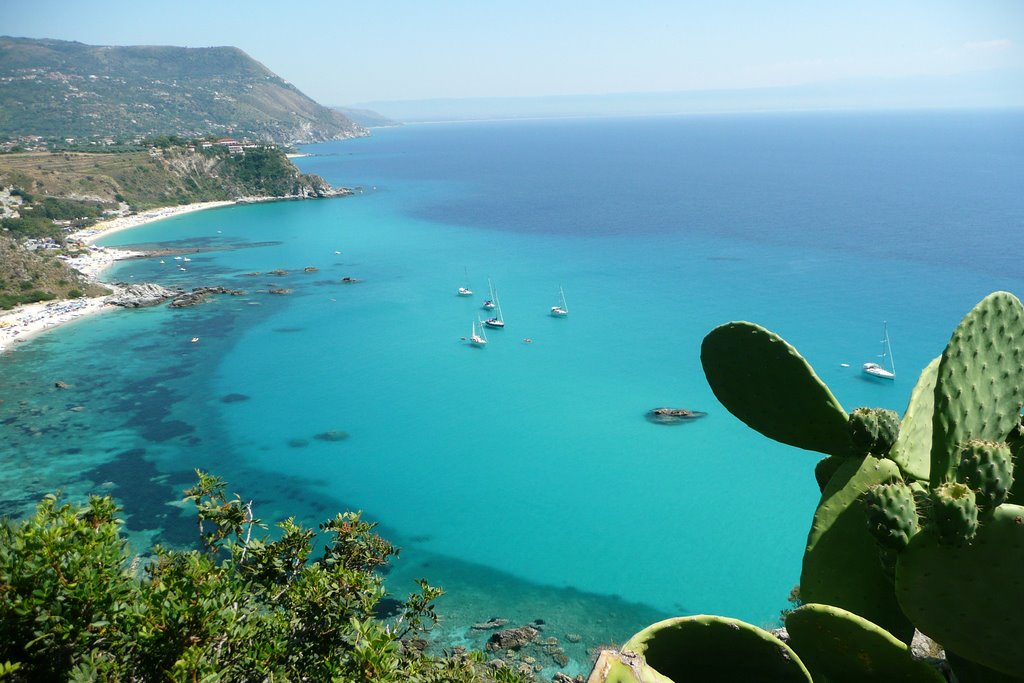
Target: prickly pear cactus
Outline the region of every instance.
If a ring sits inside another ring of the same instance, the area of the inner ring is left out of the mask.
[[[949,482],[932,490],[930,499],[931,505],[929,517],[941,543],[952,546],[961,546],[973,540],[978,529],[978,510],[975,493],[968,486],[955,482]]]
[[[811,683],[811,677],[798,656],[790,647],[769,632],[736,619],[704,615],[668,619],[649,626],[629,639],[614,659],[616,663],[601,667],[617,678],[606,678],[595,666],[588,683],[602,683],[613,681],[693,681],[729,683],[758,680],[800,683]],[[623,677],[626,673],[622,664],[637,672],[636,679]],[[662,677],[654,679],[651,670]]]
[[[878,546],[868,529],[868,520],[861,497],[871,486],[900,480],[898,465],[890,460],[866,456],[860,458],[846,458],[832,477],[823,493],[812,523],[804,556],[800,584],[804,601],[838,606],[858,614],[878,624],[908,644],[915,630],[901,611],[895,599],[891,576],[887,575],[879,559]]]
[[[935,358],[921,373],[912,393],[900,425],[898,438],[887,456],[899,465],[905,480],[918,480],[927,482],[929,478],[932,438],[932,425],[934,406],[935,384],[940,358]]]
[[[1020,637],[1024,630],[1024,585],[1024,507],[1005,503],[996,509],[992,518],[980,526],[973,542],[959,547],[941,544],[935,529],[924,528],[898,556],[895,587],[900,606],[919,630],[962,657],[1010,676],[1024,678],[1024,646]]]
[[[961,458],[957,471],[957,480],[972,489],[975,493],[980,519],[986,519],[990,517],[994,509],[1005,501],[1014,479],[1012,456],[1010,448],[1006,443],[985,441],[972,441],[966,444],[961,453]]]
[[[887,454],[897,439],[899,431],[899,417],[894,411],[874,408],[857,408],[850,414],[848,426],[851,439],[855,447],[860,454],[869,454],[879,456],[883,456]]]
[[[954,332],[941,358],[937,373],[933,422],[930,481],[933,489],[945,482],[953,480],[962,445],[972,440],[1002,441],[1019,424],[1021,407],[1024,403],[1024,307],[1016,297],[1006,292],[996,292],[986,297],[965,316]]]
[[[790,637],[790,644],[811,672],[814,679],[834,683],[945,683],[945,678],[929,665],[912,657],[907,645],[879,626],[851,612],[832,606],[816,604],[806,604],[787,615],[785,624]]]
[[[881,547],[892,550],[901,550],[907,546],[911,537],[919,530],[919,523],[914,496],[912,489],[901,481],[888,484],[882,484],[871,486],[863,496],[869,531]]]
[[[757,325],[746,322],[731,322],[714,329],[704,338],[701,349],[701,360],[706,377],[718,400],[734,415],[755,430],[777,441],[800,448],[835,455],[848,455],[852,447],[847,430],[848,417],[838,401],[801,355],[781,337]]]

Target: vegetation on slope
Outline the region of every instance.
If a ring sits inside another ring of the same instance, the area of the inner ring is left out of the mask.
[[[78,273],[57,258],[53,252],[35,252],[24,249],[15,239],[0,234],[0,310],[6,310],[20,304],[85,296],[98,296],[108,293],[107,289],[88,282]]]
[[[33,135],[58,138],[111,137],[117,140],[173,132],[183,135],[214,133],[268,139],[281,143],[345,138],[365,134],[365,130],[337,111],[321,106],[240,50],[232,47],[192,48],[153,46],[111,47],[85,45],[77,42],[0,37],[0,100],[6,104],[0,111],[0,137]]]
[[[67,232],[88,225],[112,211],[136,210],[206,201],[229,200],[250,196],[307,197],[330,196],[336,192],[318,176],[302,174],[279,148],[254,145],[232,155],[227,146],[214,144],[204,150],[202,142],[163,137],[154,141],[158,144],[144,150],[119,153],[28,153],[0,154],[0,203],[7,209],[0,220],[0,308],[41,300],[101,294],[106,290],[86,284],[77,273],[56,258],[61,249],[28,250],[22,247],[25,240],[49,240],[48,247],[60,247]]]
[[[394,682],[403,681],[525,681],[519,673],[484,666],[479,655],[426,655],[424,637],[437,620],[434,602],[443,592],[420,579],[418,588],[388,617],[380,616],[385,592],[380,572],[399,551],[373,531],[375,526],[352,512],[339,514],[319,527],[327,544],[314,559],[318,535],[289,519],[278,523],[276,541],[258,531],[267,527],[253,516],[252,504],[226,494],[224,481],[200,472],[198,484],[185,493],[197,508],[201,550],[175,551],[157,547],[146,561],[131,555],[120,532],[119,510],[110,498],[92,497],[85,506],[63,503],[53,496],[43,500],[32,519],[0,523],[0,677],[11,680],[224,681],[290,680]]]

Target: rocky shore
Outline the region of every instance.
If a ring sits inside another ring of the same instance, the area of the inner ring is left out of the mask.
[[[171,290],[155,285],[145,285],[143,289],[131,289],[139,285],[121,285],[101,281],[102,273],[117,261],[149,255],[138,252],[93,245],[96,240],[111,234],[167,218],[200,210],[246,203],[352,195],[352,190],[341,188],[317,194],[280,197],[245,197],[230,201],[207,202],[156,209],[101,222],[68,236],[68,240],[81,242],[85,247],[82,254],[64,261],[92,282],[100,282],[115,293],[109,296],[83,298],[22,305],[0,314],[0,354],[8,351],[36,335],[85,316],[120,307],[133,307],[155,305],[170,300],[172,306],[181,307],[199,303],[211,294],[238,295],[242,290],[200,287],[187,292],[183,290]],[[274,294],[285,294],[289,291],[278,290]]]

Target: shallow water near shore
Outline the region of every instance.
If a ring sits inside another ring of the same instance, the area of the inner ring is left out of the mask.
[[[720,407],[703,378],[698,352],[703,335],[726,320],[749,319],[779,332],[805,355],[846,408],[869,404],[902,411],[919,370],[940,352],[960,316],[992,289],[1024,292],[1020,252],[1024,219],[1024,123],[1019,113],[809,115],[455,124],[380,130],[368,139],[308,146],[300,167],[363,192],[345,199],[239,206],[178,217],[111,236],[102,245],[154,244],[206,249],[184,262],[168,256],[123,263],[114,277],[190,286],[221,284],[249,292],[191,308],[116,312],[69,325],[0,358],[1,510],[20,515],[46,491],[110,492],[123,504],[134,545],[189,543],[193,533],[190,511],[177,504],[196,466],[224,476],[268,521],[294,514],[312,525],[345,508],[363,509],[403,551],[387,581],[398,597],[412,591],[417,576],[442,585],[440,641],[481,647],[489,633],[470,626],[500,616],[515,626],[542,620],[544,637],[557,637],[571,662],[563,666],[547,653],[536,654],[547,670],[586,671],[590,649],[669,615],[713,612],[771,626],[799,577],[801,552],[818,494],[812,473],[817,455],[780,446],[749,430]],[[464,344],[491,277],[507,323],[482,350]],[[883,320],[888,322],[899,375],[893,384],[868,381],[858,368],[876,355]],[[705,411],[705,418],[670,427],[645,421],[644,412],[659,405]],[[563,285],[571,314],[563,320],[549,316]],[[476,296],[454,295],[466,283]]]

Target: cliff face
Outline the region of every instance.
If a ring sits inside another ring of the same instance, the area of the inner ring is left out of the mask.
[[[280,144],[347,138],[366,134],[365,130],[337,111],[320,105],[239,49],[231,47],[195,48],[144,46],[122,47],[90,46],[75,42],[0,37],[0,99],[5,105],[0,121],[0,137],[25,136],[88,138],[109,136],[118,139],[175,133],[186,137],[212,133],[275,141]]]
[[[280,149],[261,146],[249,147],[239,154],[231,154],[222,145],[204,149],[199,144],[171,146],[144,151],[115,154],[57,153],[0,154],[0,186],[13,188],[37,202],[46,197],[84,200],[101,203],[104,208],[116,208],[122,201],[137,210],[202,201],[229,200],[252,196],[294,196],[315,197],[332,196],[337,192],[318,176],[302,174]],[[31,211],[21,210],[23,216],[31,216]]]

